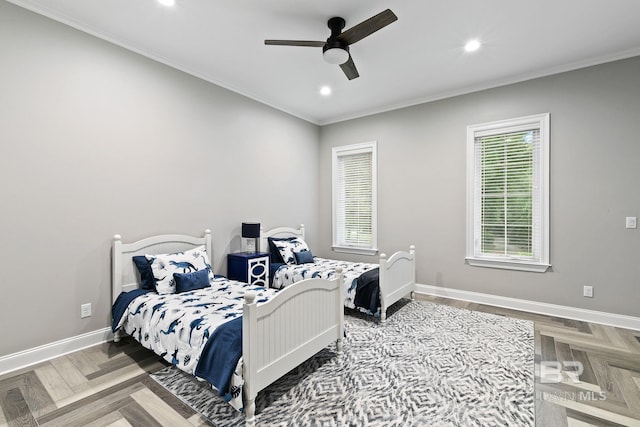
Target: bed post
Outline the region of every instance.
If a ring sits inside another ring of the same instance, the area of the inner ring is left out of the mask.
[[[257,379],[257,368],[256,364],[257,356],[253,357],[250,351],[251,348],[255,349],[257,342],[257,333],[256,329],[257,322],[255,298],[257,294],[253,291],[246,291],[244,298],[245,300],[243,308],[242,326],[243,332],[243,370],[244,386],[243,386],[245,398],[244,409],[246,420],[246,427],[253,427],[255,424],[255,400],[257,393],[254,388],[253,381]]]
[[[300,234],[302,239],[304,240],[306,239],[305,232],[305,228],[304,224],[300,224]]]
[[[205,240],[205,246],[209,260],[211,263],[211,271],[213,271],[213,266],[214,262],[213,257],[212,234],[211,230],[209,229],[205,229],[204,232],[203,236]]]
[[[412,277],[414,285],[410,295],[411,300],[415,300],[416,279],[415,258],[415,246],[411,245],[409,250],[410,256],[411,254],[411,259]]]
[[[338,337],[336,342],[337,352],[339,355],[342,354],[343,346],[343,337],[345,333],[344,326],[344,313],[343,286],[343,271],[342,267],[336,267],[337,278],[337,282],[338,288],[336,293],[337,297],[337,320],[340,327],[338,331]]]
[[[380,256],[379,264],[379,268],[380,306],[380,323],[384,324],[386,320],[386,299],[385,297],[386,293],[386,289],[382,289],[386,282],[386,278],[385,277],[387,269],[386,265],[387,259],[386,254],[382,253]]]
[[[113,236],[112,255],[112,305],[122,290],[122,251],[121,247],[122,243],[122,236],[117,234]],[[114,334],[113,341],[116,343],[120,341],[121,337],[118,330]]]

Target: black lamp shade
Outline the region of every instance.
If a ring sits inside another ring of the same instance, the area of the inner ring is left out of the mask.
[[[244,223],[243,221],[242,226],[242,237],[245,238],[259,238],[260,236],[260,223]]]

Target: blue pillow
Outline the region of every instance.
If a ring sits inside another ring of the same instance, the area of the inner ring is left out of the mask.
[[[298,252],[294,252],[297,264],[314,263],[313,255],[312,255],[311,251],[307,250],[305,250]]]
[[[138,270],[140,274],[140,285],[142,289],[151,290],[155,290],[155,286],[156,282],[153,273],[151,265],[153,261],[149,261],[145,256],[133,256],[132,259]]]
[[[209,277],[209,269],[203,269],[194,272],[188,273],[174,273],[173,276],[175,281],[176,289],[176,293],[186,292],[199,289],[205,288],[210,286]]]

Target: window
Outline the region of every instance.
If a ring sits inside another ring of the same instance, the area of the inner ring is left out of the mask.
[[[521,118],[468,126],[467,133],[467,259],[469,265],[540,272],[547,271],[549,264],[549,113]]]
[[[377,190],[376,167],[376,142],[365,143],[333,148],[332,155],[333,187],[333,250],[340,252],[348,252],[362,254],[375,254],[377,250],[377,227],[376,196]]]

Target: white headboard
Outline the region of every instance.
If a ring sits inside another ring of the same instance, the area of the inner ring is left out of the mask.
[[[269,237],[281,238],[292,237],[299,237],[305,240],[305,228],[302,223],[297,229],[292,227],[279,227],[268,230],[265,230],[262,226],[260,232],[260,251],[265,252],[270,252],[268,241]]]
[[[132,260],[133,256],[149,254],[158,254],[179,252],[187,250],[200,245],[205,245],[208,257],[213,263],[213,256],[212,235],[211,230],[206,229],[202,237],[175,234],[159,235],[150,237],[131,243],[123,243],[120,235],[113,235],[112,258],[112,303],[122,291],[129,291],[140,287],[138,270]]]

